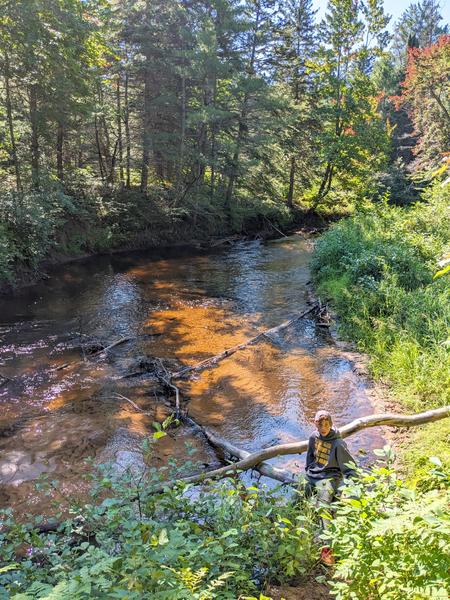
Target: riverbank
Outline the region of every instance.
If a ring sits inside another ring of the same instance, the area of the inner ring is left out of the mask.
[[[229,239],[264,239],[281,236],[299,227],[316,230],[325,226],[327,221],[317,214],[277,203],[253,201],[235,202],[228,211],[221,203],[208,203],[180,208],[168,205],[164,193],[144,194],[130,189],[108,193],[83,195],[81,191],[66,191],[56,183],[48,188],[28,193],[18,198],[11,196],[9,201],[1,204],[0,247],[0,293],[10,293],[25,285],[29,285],[44,277],[54,266],[92,256],[146,249],[157,249],[181,246],[215,246]]]
[[[409,410],[417,411],[450,404],[450,358],[448,336],[448,325],[450,321],[450,288],[447,276],[435,276],[440,269],[439,263],[448,251],[450,240],[449,191],[436,186],[426,197],[424,202],[408,208],[381,206],[369,213],[362,213],[339,223],[326,232],[317,245],[312,268],[319,295],[331,302],[339,317],[339,331],[341,336],[356,343],[356,348],[370,356],[369,370],[372,376],[392,390],[396,401]],[[449,462],[447,440],[450,433],[450,425],[445,419],[442,423],[430,425],[412,434],[401,446],[402,460],[410,476],[418,476],[429,467],[427,457],[436,455]]]
[[[224,599],[263,593],[275,598],[329,598],[322,582],[332,574],[316,568],[321,546],[317,543],[317,516],[311,504],[270,490],[252,480],[206,484],[200,491],[182,487],[161,491],[161,480],[214,467],[217,457],[202,448],[201,439],[174,424],[161,409],[167,391],[154,389],[140,361],[150,355],[193,363],[282,321],[309,299],[305,289],[309,276],[310,244],[307,240],[284,238],[272,243],[238,243],[222,252],[198,252],[186,257],[141,255],[107,257],[63,269],[28,299],[12,299],[11,314],[20,316],[7,341],[13,361],[24,356],[15,385],[24,385],[9,406],[15,411],[1,450],[20,459],[17,476],[24,477],[27,464],[18,449],[63,468],[49,472],[41,487],[56,503],[55,512],[69,506],[75,496],[65,479],[70,469],[77,482],[86,482],[86,496],[72,508],[79,519],[66,519],[58,534],[34,534],[6,519],[14,535],[3,537],[7,570],[0,575],[0,584],[9,592],[26,593],[37,588],[62,594],[113,595],[124,593],[136,598],[179,594],[188,599],[213,588],[213,597]],[[316,408],[324,406],[339,415],[339,425],[369,411],[361,358],[341,344],[336,348],[320,324],[305,319],[291,331],[235,355],[188,384],[184,382],[183,397],[189,398],[189,413],[239,446],[250,449],[307,437]],[[368,565],[380,564],[376,577],[398,570],[398,552],[391,552],[387,563],[369,537],[374,534],[381,548],[393,542],[390,527],[380,535],[387,509],[403,511],[407,528],[394,536],[408,561],[429,560],[434,582],[442,551],[424,554],[411,537],[417,530],[417,508],[403,507],[411,491],[378,473],[351,494],[362,499],[368,516],[358,515],[359,502],[343,506],[336,525],[356,536],[352,550],[362,547],[352,577],[334,580],[336,585],[378,586],[364,579]],[[107,356],[81,361],[82,331],[105,342],[133,334],[128,344],[118,346]],[[103,471],[92,483],[92,461],[84,481],[82,459],[109,441],[110,457],[124,467]],[[370,431],[366,429],[359,444],[353,436],[347,440],[354,454],[359,447],[380,448],[369,442]],[[30,550],[26,560],[17,562],[15,551],[19,543]],[[54,369],[70,361],[71,355],[80,369]],[[33,416],[22,399],[29,396],[38,414]],[[342,562],[352,554],[347,547],[338,552]],[[405,578],[398,577],[398,587],[404,588]],[[83,314],[83,321],[73,321],[76,314]],[[346,536],[335,534],[336,545]],[[139,407],[131,409],[125,396]],[[375,479],[380,485],[372,495]]]

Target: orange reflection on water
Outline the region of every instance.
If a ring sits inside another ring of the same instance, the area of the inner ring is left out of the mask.
[[[216,354],[230,347],[241,343],[253,337],[257,332],[250,321],[244,321],[242,317],[232,314],[226,309],[213,304],[191,305],[179,302],[169,310],[154,312],[144,325],[156,332],[163,334],[164,346],[165,351],[170,350],[171,355],[191,363]],[[257,319],[259,315],[252,315],[252,319]]]
[[[287,405],[293,402],[293,415],[296,419],[303,414],[303,404],[302,399],[310,384],[316,392],[321,386],[314,368],[314,361],[305,353],[287,355],[269,342],[260,341],[257,346],[252,346],[224,360],[215,368],[205,371],[196,379],[182,384],[183,390],[190,398],[190,410],[204,423],[211,425],[223,425],[226,430],[233,421],[238,422],[251,440],[256,421],[266,420],[264,427],[268,430],[272,427],[272,417],[278,416],[287,410]],[[266,416],[261,420],[261,414]]]

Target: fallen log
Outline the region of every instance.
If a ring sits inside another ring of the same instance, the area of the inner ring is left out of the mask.
[[[91,356],[92,357],[98,356],[117,346],[122,344],[131,340],[133,338],[127,337],[123,337],[118,340],[98,351],[93,353]]]
[[[201,425],[191,417],[185,414],[180,411],[179,397],[179,390],[175,385],[170,385],[177,391],[177,403],[178,409],[175,414],[175,418],[203,434],[207,440],[213,447],[218,448],[234,457],[241,459],[247,458],[250,454],[250,452],[240,449],[212,432]],[[254,468],[263,475],[284,483],[294,483],[296,478],[295,474],[283,469],[278,468],[266,463],[261,463]],[[115,393],[111,398],[128,402],[137,411],[147,416],[152,413],[145,411],[129,398],[119,393]],[[164,383],[168,382],[164,379]]]
[[[210,432],[207,432],[211,442],[224,447],[232,455],[236,450],[236,456],[243,456],[242,460],[224,467],[192,476],[169,481],[159,486],[149,489],[150,493],[159,493],[168,488],[172,488],[181,483],[187,484],[191,483],[196,484],[205,481],[235,475],[239,472],[253,468],[264,461],[276,456],[292,454],[300,454],[306,451],[308,444],[308,440],[273,446],[254,453],[249,453],[235,447],[231,444],[222,440]],[[360,430],[371,427],[380,426],[410,427],[436,421],[450,417],[450,405],[442,408],[411,415],[403,415],[394,413],[376,414],[356,419],[339,430],[343,438],[347,437]],[[56,531],[61,523],[53,521],[33,529],[42,533]],[[125,396],[119,399],[127,400],[135,408],[141,412],[145,412]],[[7,533],[10,529],[0,527],[0,533]],[[126,501],[133,502],[138,498],[133,496]],[[202,427],[193,422],[204,431],[207,431]]]
[[[152,491],[156,492],[167,487],[172,487],[180,483],[199,483],[205,481],[234,475],[239,472],[251,469],[265,461],[278,456],[304,453],[308,446],[308,439],[302,441],[276,445],[250,454],[244,458],[232,464],[196,475],[166,482],[163,486]],[[382,426],[411,427],[439,420],[450,417],[450,406],[440,408],[413,415],[404,415],[393,413],[374,414],[356,419],[338,430],[343,438],[369,427]]]
[[[117,346],[129,341],[134,338],[128,337],[124,337],[103,348],[95,352],[90,355],[92,357],[96,357],[101,355],[105,353],[109,350]],[[70,366],[73,366],[84,363],[84,360],[78,360],[74,361],[60,365],[51,371],[57,371],[62,370]]]
[[[201,426],[199,426],[205,436],[212,445],[226,451],[226,452],[232,456],[242,460],[248,458],[251,453],[235,446],[228,441],[214,434],[209,430]],[[267,463],[263,462],[255,466],[256,470],[263,475],[281,482],[290,484],[295,483],[297,475],[289,471],[275,467]]]
[[[279,229],[266,217],[264,217],[264,218],[274,230],[282,236],[282,237],[286,238],[289,237],[285,234]]]
[[[264,331],[258,334],[249,340],[245,342],[229,348],[214,356],[208,358],[194,365],[185,367],[178,371],[172,374],[172,379],[176,379],[184,377],[189,373],[198,372],[215,365],[222,360],[247,347],[254,344],[262,338],[276,333],[288,327],[295,322],[303,318],[318,308],[318,304],[316,303],[308,309],[300,314],[293,317],[277,326]]]
[[[180,406],[180,395],[179,388],[171,381],[173,376],[166,368],[162,360],[158,358],[157,360],[160,366],[164,373],[164,375],[159,374],[161,373],[156,373],[156,375],[160,381],[161,381],[175,392],[175,418],[179,419],[181,415]]]
[[[134,409],[143,414],[149,416],[154,414],[146,411],[145,411],[139,407],[136,403],[127,397],[117,392],[112,396],[111,397],[112,399],[121,400],[128,402]]]

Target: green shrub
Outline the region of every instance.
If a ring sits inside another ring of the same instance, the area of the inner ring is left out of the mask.
[[[415,490],[401,482],[389,468],[379,467],[349,484],[337,506],[335,516],[330,525],[334,549],[338,559],[331,586],[337,600],[404,600],[447,599],[450,591],[450,579],[448,574],[450,538],[450,472],[442,468],[439,459],[433,459],[437,466],[431,477],[427,478],[427,491]]]
[[[154,486],[160,487],[164,470],[150,469],[143,478],[141,474],[125,473],[119,478],[106,470],[94,487],[92,501],[81,509],[76,507],[71,508],[73,517],[63,522],[56,533],[42,535],[9,519],[4,523],[11,528],[8,533],[0,533],[0,596],[18,600],[68,597],[72,600],[94,598],[205,599],[235,599],[242,593],[253,593],[262,588],[267,580],[283,582],[309,573],[314,561],[312,512],[308,504],[299,504],[294,513],[292,505],[280,492],[245,486],[238,481],[210,484],[197,493],[185,486],[154,492]],[[17,561],[16,550],[24,545],[32,547],[32,554],[21,561]]]
[[[0,213],[4,242],[3,246],[7,261],[11,269],[22,266],[35,271],[39,264],[49,251],[57,245],[56,233],[65,221],[67,214],[75,213],[75,208],[70,197],[66,196],[58,186],[49,186],[37,191],[31,191],[20,196],[13,192],[8,192],[2,195],[0,201]]]
[[[372,212],[359,214],[332,227],[318,242],[313,261],[313,271],[320,293],[332,301],[339,315],[341,331],[345,336],[356,341],[360,349],[371,354],[373,374],[391,382],[406,404],[412,408],[443,405],[449,402],[450,349],[447,342],[450,320],[450,289],[448,277],[433,280],[438,260],[447,250],[450,240],[449,192],[438,189],[428,194],[429,202],[418,204],[409,209],[382,205]]]

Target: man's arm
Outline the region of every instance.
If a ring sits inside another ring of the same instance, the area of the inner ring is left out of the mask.
[[[357,475],[356,470],[356,463],[348,450],[347,446],[344,441],[340,442],[336,449],[336,456],[339,467],[344,477],[352,477]]]
[[[306,469],[307,471],[312,462],[314,462],[314,441],[315,439],[313,435],[309,439],[307,452],[306,461]]]

